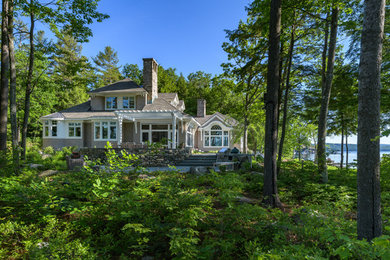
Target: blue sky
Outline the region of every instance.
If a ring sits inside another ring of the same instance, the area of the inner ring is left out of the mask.
[[[83,54],[88,57],[92,57],[109,45],[116,50],[121,64],[136,63],[142,68],[142,57],[154,57],[159,64],[166,68],[173,67],[186,76],[190,73],[201,70],[208,73],[217,74],[222,72],[220,64],[227,61],[227,56],[221,48],[222,44],[226,39],[224,30],[236,28],[240,20],[246,20],[245,7],[251,2],[247,0],[169,0],[161,1],[155,0],[100,0],[98,10],[111,16],[101,23],[95,23],[91,26],[94,36],[90,39],[89,43],[83,44]]]

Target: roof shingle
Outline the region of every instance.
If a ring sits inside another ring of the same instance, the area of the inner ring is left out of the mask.
[[[93,93],[112,92],[146,92],[146,90],[142,87],[136,84],[133,80],[129,79],[124,79],[109,85],[93,90],[87,93]]]

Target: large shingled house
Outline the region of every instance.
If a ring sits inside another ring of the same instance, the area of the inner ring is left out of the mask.
[[[241,150],[241,144],[236,145],[232,143],[232,133],[233,127],[236,123],[233,119],[229,119],[221,113],[206,115],[206,100],[198,100],[197,115],[194,117],[184,113],[185,107],[184,101],[179,99],[177,93],[158,93],[158,86],[157,77],[158,63],[152,58],[145,58],[143,70],[144,85],[140,86],[130,79],[125,79],[89,92],[90,99],[86,102],[64,110],[41,117],[43,128],[43,147],[51,146],[57,149],[68,146],[104,148],[108,140],[115,147],[124,147],[129,148],[139,146],[147,143],[164,142],[168,148],[188,147],[206,151],[237,146]]]

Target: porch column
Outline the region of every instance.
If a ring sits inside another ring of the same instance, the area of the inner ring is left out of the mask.
[[[118,146],[120,149],[122,142],[122,126],[123,118],[122,116],[118,116]]]
[[[172,131],[172,148],[175,149],[176,147],[176,117],[173,113],[172,115],[173,116]]]

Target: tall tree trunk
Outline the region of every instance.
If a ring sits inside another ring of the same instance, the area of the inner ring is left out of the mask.
[[[328,55],[326,73],[325,80],[325,84],[323,84],[321,104],[321,108],[319,117],[318,130],[318,170],[320,175],[322,175],[322,182],[327,184],[328,178],[325,148],[326,140],[327,120],[328,108],[331,90],[333,75],[334,62],[335,56],[337,36],[338,14],[338,7],[333,6],[332,10],[330,35]]]
[[[381,86],[380,79],[380,75],[382,59],[382,47],[384,27],[385,11],[385,0],[364,0],[364,14],[363,27],[361,39],[361,48],[359,72],[358,115],[358,159],[357,182],[357,233],[359,239],[366,239],[369,241],[382,234],[382,227],[380,203],[380,144],[379,140],[380,132],[380,92]]]
[[[286,82],[286,86],[284,100],[283,112],[282,127],[281,136],[279,146],[278,161],[277,166],[278,164],[278,173],[280,168],[283,152],[283,148],[286,130],[287,118],[288,99],[290,84],[290,77],[292,62],[293,52],[295,40],[295,24],[293,24],[291,33],[290,44],[288,54],[288,62],[287,69]]]
[[[341,128],[341,151],[340,166],[341,170],[343,168],[344,158],[344,126],[342,123]]]
[[[7,131],[8,109],[8,95],[9,89],[8,85],[9,77],[9,54],[8,31],[8,0],[2,0],[2,22],[1,49],[2,47],[1,54],[1,78],[0,101],[0,150],[6,151],[7,147]]]
[[[9,42],[10,66],[10,97],[9,95],[10,109],[11,128],[12,136],[12,141],[13,161],[16,171],[19,172],[19,151],[18,138],[17,115],[16,90],[16,64],[14,48],[13,20],[13,0],[8,0],[9,2],[8,22],[9,24],[8,36]]]
[[[32,0],[31,0],[30,5],[31,3],[30,18],[30,30],[29,34],[30,42],[29,65],[27,80],[26,85],[25,101],[24,108],[24,115],[22,129],[22,159],[25,160],[26,153],[27,133],[28,125],[30,110],[30,100],[32,89],[32,80],[34,64],[34,31],[35,21],[34,14],[32,8]]]
[[[243,151],[246,155],[248,149],[247,147],[248,139],[247,141],[248,133],[248,106],[249,102],[248,98],[248,94],[245,94],[245,103],[244,122],[244,137],[243,135],[244,141]],[[249,86],[251,80],[249,78],[248,83]]]
[[[248,134],[248,123],[247,116],[245,113],[244,118],[244,144],[243,151],[246,155],[248,149],[247,146],[248,140],[247,142]]]
[[[278,127],[277,123],[278,119],[278,93],[280,85],[279,62],[279,54],[281,18],[281,0],[271,0],[270,19],[269,48],[267,82],[266,107],[266,119],[265,142],[264,176],[264,184],[263,189],[264,203],[269,206],[274,207],[279,207],[281,204],[278,195],[276,179],[277,175],[276,153],[277,151],[277,133]]]
[[[347,130],[345,135],[346,151],[346,169],[348,169],[348,165],[349,153],[348,140],[348,136],[347,132],[348,134]]]

